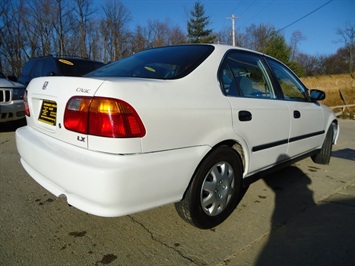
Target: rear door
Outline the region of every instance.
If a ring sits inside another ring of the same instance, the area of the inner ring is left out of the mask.
[[[324,120],[322,107],[317,103],[311,102],[308,96],[308,93],[306,88],[290,70],[282,64],[272,59],[267,59],[281,91],[282,91],[283,97],[290,109],[290,115],[291,127],[289,139],[289,148],[287,154],[291,158],[302,154],[312,150],[321,145],[324,137],[325,132],[323,128]]]
[[[274,90],[266,68],[261,55],[247,52],[235,51],[230,51],[225,58],[222,64],[220,72],[220,79],[222,82],[224,91],[230,101],[232,109],[233,126],[236,133],[248,146],[249,159],[247,163],[248,170],[248,176],[258,170],[269,167],[287,158],[288,138],[290,130],[290,118],[289,108],[286,102],[278,99],[278,95]]]

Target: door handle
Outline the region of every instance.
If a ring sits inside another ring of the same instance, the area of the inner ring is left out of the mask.
[[[252,119],[252,115],[249,111],[241,110],[243,111],[239,111],[238,116],[239,120],[243,122],[247,121],[251,121]]]
[[[294,118],[297,119],[301,117],[301,113],[297,110],[294,110],[293,115]]]

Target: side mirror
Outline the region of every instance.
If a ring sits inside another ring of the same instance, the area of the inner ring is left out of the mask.
[[[321,91],[322,90],[312,89],[314,90],[310,90],[310,97],[313,102],[320,101],[320,100],[324,100],[326,97],[326,96],[325,92]]]

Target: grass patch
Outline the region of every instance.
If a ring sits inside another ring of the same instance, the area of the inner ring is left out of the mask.
[[[320,102],[329,107],[344,105],[355,104],[355,79],[349,74],[340,74],[338,75],[328,75],[312,77],[305,77],[301,78],[302,82],[310,89],[318,89],[324,91],[326,94],[326,99]],[[344,117],[354,117],[355,113],[355,107],[348,107],[346,108],[332,108],[334,112],[338,113],[342,111]]]

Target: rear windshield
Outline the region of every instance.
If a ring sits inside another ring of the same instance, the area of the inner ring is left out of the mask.
[[[190,73],[210,55],[214,49],[214,47],[209,45],[182,45],[180,46],[171,46],[152,49],[143,51],[118,61],[114,62],[86,75],[92,77],[133,77],[159,79],[175,79],[183,77]]]
[[[104,65],[102,62],[92,61],[88,60],[72,59],[58,59],[58,64],[60,68],[60,71],[61,75],[66,76],[82,76],[90,72],[95,70]]]

